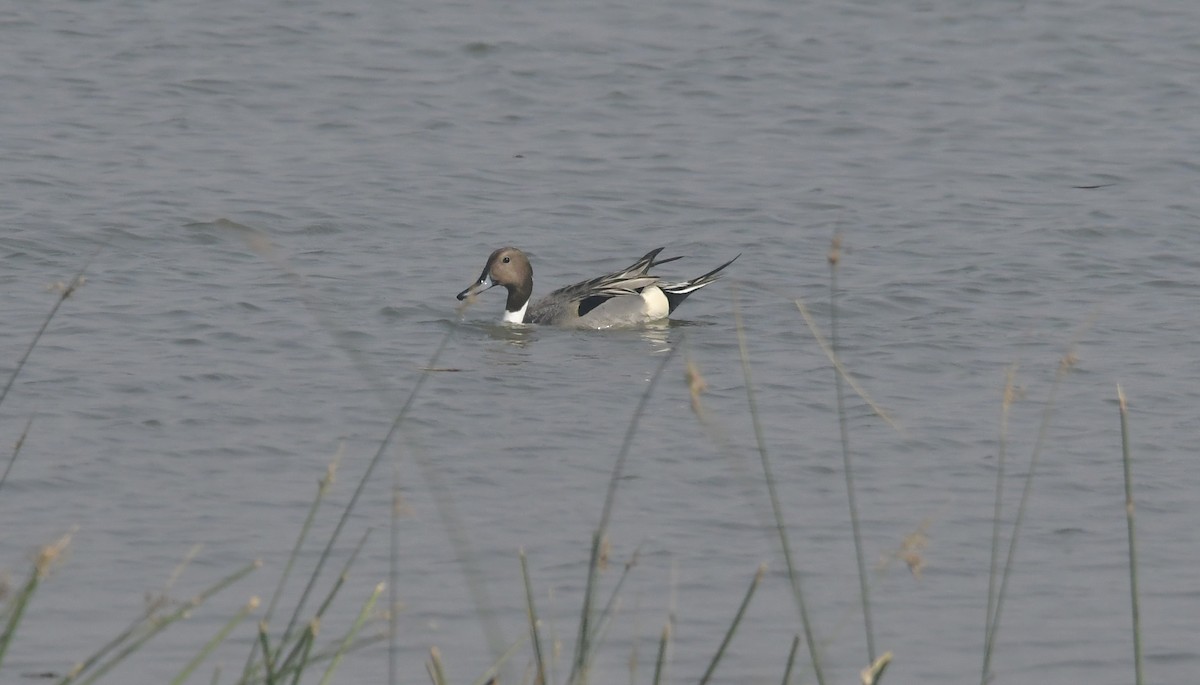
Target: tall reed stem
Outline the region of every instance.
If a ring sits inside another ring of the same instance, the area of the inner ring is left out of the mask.
[[[819,685],[825,685],[818,650],[802,590],[800,577],[792,558],[782,507],[779,499],[756,403],[745,333],[735,288],[733,288],[733,312],[750,416],[774,518],[776,531],[778,535],[795,604],[801,621],[815,674]]]
[[[584,599],[572,670],[567,683],[587,682],[587,666],[592,635],[591,616],[596,588],[602,544],[612,513],[617,488],[635,435],[646,406],[658,381],[680,346],[676,345],[671,347],[652,376],[635,409],[627,428],[608,486],[599,524],[593,535]]]
[[[1018,364],[1014,363],[1007,369],[1001,409],[1001,416],[997,458],[997,468],[991,544],[985,625],[985,651],[990,643],[996,600],[996,585],[999,569],[1001,516],[1003,499],[1003,486],[1007,456],[1007,441],[1009,421],[1012,404],[1015,398],[1015,377]]]
[[[1076,362],[1076,357],[1072,348],[1060,360],[1056,374],[1044,407],[1029,466],[1013,525],[1005,562],[1002,572],[990,629],[987,633],[987,642],[984,652],[981,685],[986,685],[990,675],[990,663],[995,647],[995,642],[1000,622],[1004,600],[1015,559],[1019,535],[1032,491],[1036,470],[1052,416],[1058,389]]]
[[[843,457],[843,467],[846,486],[850,520],[855,548],[861,600],[869,664],[875,662],[875,648],[870,608],[869,585],[864,556],[853,471],[847,415],[846,415],[842,375],[835,367],[837,411]],[[838,356],[839,344],[837,298],[837,275],[840,258],[841,236],[835,234],[828,257],[830,269],[830,295],[831,345],[834,355]]]
[[[1135,681],[1137,685],[1143,685],[1143,663],[1137,570],[1137,562],[1135,528],[1135,508],[1133,496],[1130,449],[1126,398],[1122,388],[1118,384],[1117,392],[1120,416],[1125,492],[1125,504],[1128,532],[1130,589],[1135,673]]]

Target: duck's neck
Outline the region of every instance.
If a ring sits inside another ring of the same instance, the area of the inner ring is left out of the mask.
[[[519,308],[521,309],[514,311],[506,310],[502,320],[507,323],[513,323],[517,324],[524,323],[525,314],[528,307],[528,300]]]
[[[503,321],[510,323],[523,323],[533,287],[532,278],[519,285],[507,285],[507,298],[505,315]]]

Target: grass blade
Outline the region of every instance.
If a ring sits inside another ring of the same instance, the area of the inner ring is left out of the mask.
[[[107,245],[107,241],[95,250],[85,261],[81,268],[69,282],[61,287],[59,296],[17,363],[0,393],[0,405],[2,405],[13,385],[27,361],[45,333],[64,301],[70,297],[85,281],[84,275],[91,262]]]
[[[385,589],[385,583],[379,583],[363,607],[347,635],[343,640],[338,650],[331,661],[321,681],[321,685],[328,685],[332,678],[333,674],[343,659],[346,652],[351,645],[372,611],[374,605]]]
[[[1125,505],[1127,520],[1129,552],[1129,566],[1133,641],[1136,685],[1143,685],[1143,664],[1137,571],[1137,562],[1135,528],[1135,509],[1133,493],[1128,425],[1128,415],[1126,398],[1122,388],[1118,384],[1117,391],[1120,417],[1125,491],[1126,498]]]
[[[292,681],[292,685],[299,685],[300,679],[308,662],[312,647],[319,631],[320,620],[315,618],[310,621],[301,641],[303,648],[300,654],[299,660],[295,666],[295,673]],[[290,655],[281,667],[281,670],[287,670],[291,668],[291,663],[292,659]]]
[[[0,489],[2,489],[19,455],[31,427],[34,417],[30,416],[20,436],[14,445],[12,453],[2,475],[0,475]]]
[[[609,483],[599,525],[593,534],[592,545],[580,621],[579,632],[574,654],[572,671],[567,683],[575,683],[577,678],[586,684],[587,675],[585,667],[589,660],[590,641],[593,634],[591,624],[592,605],[596,588],[602,544],[611,517],[616,492],[635,434],[648,402],[658,381],[678,350],[677,345],[671,347],[650,379],[638,402],[627,428]]]
[[[260,600],[256,597],[252,597],[235,616],[227,622],[225,626],[212,638],[204,646],[200,651],[180,672],[171,682],[171,685],[182,685],[203,661],[218,645],[224,641],[232,630],[259,606]]]
[[[522,648],[527,638],[526,636],[522,636],[508,647],[497,660],[474,681],[472,685],[487,685],[491,683],[495,683],[500,669],[513,656]]]
[[[73,529],[54,542],[41,548],[36,556],[29,579],[19,592],[15,595],[6,608],[8,618],[3,632],[0,636],[0,664],[2,664],[26,609],[41,581],[47,577],[52,567],[61,556],[69,544],[74,533]]]
[[[789,685],[792,670],[800,642],[800,636],[795,634],[790,648],[782,681],[782,685]]]
[[[1001,409],[1001,416],[997,458],[997,470],[989,571],[985,625],[985,651],[991,640],[991,632],[995,610],[1000,542],[1001,517],[1003,500],[1003,484],[1007,459],[1007,438],[1011,408],[1016,396],[1015,383],[1017,364],[1013,363],[1007,370]],[[983,678],[987,676],[985,671]]]
[[[837,411],[843,457],[843,466],[852,535],[854,541],[868,656],[868,663],[875,662],[875,648],[870,608],[868,579],[864,557],[852,463],[842,378],[843,374],[835,368],[835,376]],[[830,268],[830,289],[831,349],[835,357],[839,356],[838,351],[839,344],[837,306],[837,268],[840,261],[841,236],[835,234],[828,257]]]
[[[269,623],[273,617],[288,579],[306,539],[319,508],[335,479],[336,470],[342,456],[342,447],[328,466],[325,474],[319,481],[316,495],[310,506],[293,547],[281,575],[263,618],[263,623]],[[243,680],[248,676],[253,665],[257,647],[253,645],[247,659],[243,672]]]
[[[121,643],[107,645],[104,649],[111,650],[124,643],[129,642],[126,646],[115,653],[110,659],[98,665],[99,659],[91,658],[84,662],[87,667],[95,666],[95,670],[85,680],[81,681],[81,685],[89,685],[105,675],[111,669],[138,650],[151,639],[179,620],[186,617],[190,612],[216,594],[225,589],[251,572],[261,567],[261,562],[257,560],[222,579],[179,607],[173,612],[162,617],[148,616],[140,623],[137,630],[128,631]],[[90,669],[81,667],[75,669],[62,680],[59,685],[67,685]]]
[[[665,671],[665,666],[667,649],[671,638],[671,622],[669,619],[663,629],[661,636],[656,662],[654,677],[652,681],[653,685],[660,685]]]
[[[263,664],[264,680],[267,685],[274,685],[276,672],[275,665],[275,661],[278,651],[273,651],[270,647],[269,640],[268,623],[263,619],[258,626],[258,642],[261,646],[261,650],[263,654]]]
[[[708,683],[715,671],[723,655],[731,641],[749,605],[750,601],[762,579],[766,570],[766,564],[760,565],[734,618],[710,664],[700,681],[701,685]]]
[[[547,685],[545,665],[538,628],[538,621],[531,581],[524,549],[520,549],[519,554],[520,563],[526,591],[527,612],[530,628],[530,637],[533,646],[537,671],[537,677],[534,685]]]
[[[819,655],[801,586],[800,578],[793,562],[781,505],[771,467],[755,399],[745,333],[735,289],[733,312],[750,416],[774,518],[776,529],[780,542],[794,601],[801,621],[815,674],[819,685],[824,685],[823,672],[821,668]]]
[[[1030,460],[1029,468],[1018,505],[1005,561],[1000,578],[1000,585],[997,593],[990,631],[987,632],[987,642],[984,653],[981,685],[986,685],[990,675],[990,661],[993,654],[1002,612],[1003,603],[1014,563],[1020,531],[1031,494],[1037,466],[1052,416],[1058,389],[1077,360],[1072,346],[1060,360],[1043,412]]]
[[[448,685],[444,672],[439,648],[435,646],[430,648],[430,660],[427,664],[427,670],[430,674],[433,685]]]

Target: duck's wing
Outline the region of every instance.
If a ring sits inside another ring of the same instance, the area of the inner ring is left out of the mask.
[[[558,323],[581,317],[614,298],[637,296],[643,288],[657,284],[660,277],[648,275],[648,270],[658,265],[680,259],[676,257],[655,261],[656,256],[665,248],[660,247],[649,252],[625,269],[557,289],[535,303],[526,318],[533,322]]]

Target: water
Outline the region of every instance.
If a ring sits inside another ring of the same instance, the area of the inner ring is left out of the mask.
[[[867,558],[872,565],[927,521],[926,568],[918,581],[898,562],[871,587],[877,646],[897,653],[888,678],[934,683],[969,682],[979,672],[1001,393],[1006,367],[1019,361],[1006,516],[1011,518],[1057,363],[1073,340],[1080,360],[1058,392],[993,662],[1000,681],[1127,683],[1132,671],[1115,383],[1131,396],[1147,674],[1164,682],[1195,672],[1196,473],[1190,466],[1197,400],[1194,226],[1200,47],[1193,36],[1200,9],[1185,3],[994,3],[982,8],[914,0],[903,3],[399,4],[38,4],[0,12],[0,168],[4,298],[0,351],[8,374],[55,299],[45,286],[69,278],[93,254],[86,285],[63,306],[0,411],[0,430],[11,444],[31,415],[34,426],[0,500],[0,562],[22,579],[28,553],[77,525],[70,555],[39,592],[5,664],[9,673],[63,671],[122,630],[195,543],[205,546],[170,594],[181,600],[256,557],[267,565],[142,652],[113,679],[162,683],[253,593],[268,598],[324,467],[343,446],[338,482],[317,527],[325,535],[455,315],[454,299],[497,245],[516,244],[533,254],[538,291],[626,265],[653,246],[690,257],[664,267],[665,276],[692,277],[741,252],[728,280],[691,298],[672,327],[613,333],[496,330],[502,297],[490,292],[465,317],[421,391],[396,452],[374,473],[332,564],[339,566],[367,527],[374,530],[324,635],[337,636],[387,569],[391,483],[400,480],[407,512],[400,525],[401,674],[419,680],[429,646],[438,645],[456,682],[474,678],[492,661],[446,519],[458,520],[506,641],[526,634],[517,549],[526,549],[545,627],[571,649],[591,536],[632,409],[668,349],[680,348],[705,374],[710,425],[738,456],[724,455],[691,413],[679,355],[670,364],[641,423],[616,497],[604,597],[635,548],[641,551],[597,666],[597,680],[623,682],[635,646],[644,683],[667,612],[676,614],[671,680],[699,678],[760,562],[770,569],[717,676],[731,682],[778,682],[797,622],[773,538],[760,530],[765,504],[725,284],[737,281],[763,426],[830,681],[849,682],[865,660],[831,371],[788,298],[803,297],[828,322],[828,239],[842,231],[840,329],[846,366],[905,429],[894,432],[853,395],[847,402]],[[387,653],[376,647],[343,666],[342,682],[384,679]],[[271,238],[269,253],[254,252],[220,217],[255,227]],[[206,668],[241,669],[249,626]]]

